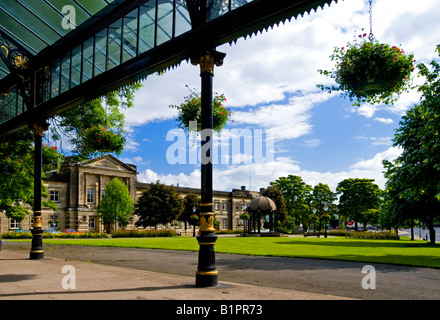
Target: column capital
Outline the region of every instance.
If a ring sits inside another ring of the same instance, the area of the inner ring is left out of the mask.
[[[29,125],[29,127],[34,134],[34,135],[43,137],[42,136],[44,135],[44,131],[48,130],[49,126],[49,124],[45,122],[43,123],[36,123]]]
[[[222,66],[224,58],[227,55],[224,53],[222,53],[215,50],[205,50],[194,54],[191,58],[191,64],[194,65],[200,65],[201,73],[209,73],[213,74],[214,72],[214,66]]]

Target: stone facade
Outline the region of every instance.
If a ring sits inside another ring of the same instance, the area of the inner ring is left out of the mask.
[[[133,165],[124,163],[111,155],[104,156],[78,163],[66,161],[58,172],[49,172],[43,180],[50,198],[57,206],[57,211],[47,208],[42,208],[42,219],[43,229],[52,228],[62,231],[66,229],[73,229],[83,232],[102,232],[110,227],[104,226],[99,217],[96,210],[102,197],[106,184],[113,179],[117,178],[126,185],[133,199],[137,201],[144,191],[148,188],[149,184],[137,182],[137,167]],[[243,222],[239,218],[240,214],[244,212],[244,207],[254,198],[260,194],[256,192],[252,192],[242,187],[238,189],[234,189],[230,192],[220,191],[213,191],[214,212],[218,221],[220,230],[231,229],[239,229],[243,227]],[[4,232],[19,229],[30,230],[32,225],[32,215],[18,224],[7,218],[4,213],[0,213],[0,231]],[[175,187],[176,191],[183,197],[190,193],[200,194],[200,189],[181,187]],[[167,228],[171,227],[184,231],[183,223],[176,222],[168,226],[162,226]],[[134,223],[128,225],[127,229],[134,229]]]

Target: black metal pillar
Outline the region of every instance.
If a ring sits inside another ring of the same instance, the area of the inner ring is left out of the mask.
[[[201,198],[200,221],[200,235],[196,237],[199,244],[198,268],[196,275],[196,287],[210,287],[218,285],[218,274],[215,263],[215,253],[214,246],[218,237],[214,233],[214,220],[212,191],[213,179],[212,153],[213,121],[213,87],[214,65],[218,66],[222,65],[225,54],[212,50],[207,50],[194,55],[191,59],[192,65],[200,65],[201,73],[201,114],[202,118],[201,123],[201,152],[202,156],[201,173]]]
[[[32,241],[31,249],[30,254],[30,259],[44,259],[44,253],[42,239],[43,230],[42,227],[42,219],[41,214],[42,204],[41,200],[42,178],[42,139],[44,132],[48,128],[48,124],[34,124],[31,128],[34,134],[35,142],[35,151],[34,174],[34,197],[33,216]]]

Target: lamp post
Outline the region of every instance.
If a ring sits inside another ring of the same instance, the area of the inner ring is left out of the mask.
[[[314,231],[316,231],[316,222],[317,218],[316,218],[314,220]],[[316,211],[317,212],[316,208],[313,208],[313,213],[315,217],[316,217]],[[318,233],[317,237],[320,237],[319,231],[318,229]]]
[[[325,212],[325,217],[324,221],[325,225],[325,233],[324,237],[327,238],[327,223],[326,219],[327,215],[327,212],[329,208],[327,204],[328,203],[325,203],[323,208]]]
[[[198,268],[196,275],[196,287],[208,287],[217,286],[218,282],[218,274],[215,263],[215,254],[214,247],[217,237],[214,233],[214,220],[212,187],[213,181],[212,152],[213,142],[213,86],[214,66],[222,66],[225,54],[212,49],[208,49],[193,53],[191,60],[191,64],[200,66],[201,86],[201,154],[202,158],[201,171],[201,193],[200,216],[200,235],[196,237],[199,244]]]
[[[195,226],[196,222],[194,220],[193,222],[193,237],[195,237]],[[196,211],[196,207],[194,204],[193,209],[193,214],[194,216]]]

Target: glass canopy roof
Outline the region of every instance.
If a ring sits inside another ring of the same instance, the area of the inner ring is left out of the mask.
[[[77,27],[95,15],[100,11],[110,4],[115,0],[0,0],[0,41],[7,41],[15,47],[25,51],[30,56],[36,55],[47,47],[52,45],[67,34],[73,29],[64,24],[62,20],[74,13],[75,20],[68,20],[72,27]],[[0,79],[7,75],[9,71],[3,59],[0,63]]]

